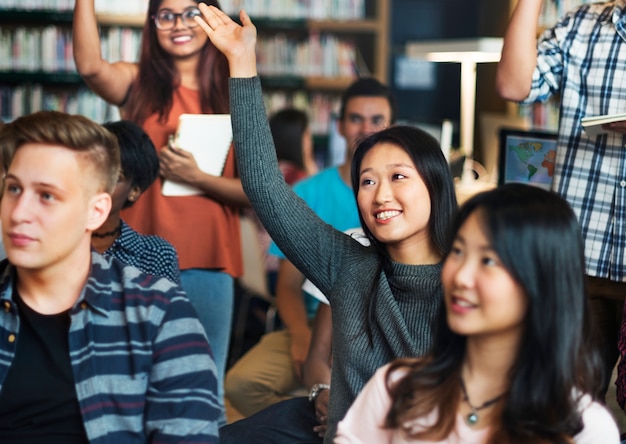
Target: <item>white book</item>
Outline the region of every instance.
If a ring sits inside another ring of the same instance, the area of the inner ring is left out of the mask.
[[[602,125],[614,122],[626,121],[626,113],[619,113],[621,114],[616,114],[586,117],[581,120],[581,123],[585,131],[589,136],[594,137],[600,134],[610,132],[602,128]]]
[[[192,153],[200,169],[205,173],[216,176],[221,176],[233,139],[232,134],[231,119],[229,114],[182,114],[179,119],[178,126],[174,140],[175,147]],[[173,181],[165,180],[162,187],[162,194],[166,196],[182,196],[202,194],[201,190],[191,186]]]

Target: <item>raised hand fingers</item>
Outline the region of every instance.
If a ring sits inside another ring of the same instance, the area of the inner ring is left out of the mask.
[[[202,27],[204,31],[208,34],[215,29],[218,25],[223,23],[223,20],[220,18],[218,13],[221,13],[221,11],[213,6],[209,6],[203,3],[198,3],[198,7],[202,14],[202,16],[194,17],[194,20]]]
[[[202,20],[206,23],[211,30],[215,30],[219,26],[224,25],[232,21],[230,17],[220,10],[214,6],[209,6],[204,3],[198,3],[198,7],[204,19],[200,18],[196,20],[202,27]],[[206,27],[204,31],[207,31]]]
[[[256,28],[246,14],[242,12],[240,16],[244,25],[240,25],[217,8],[200,3],[199,6],[202,16],[194,18],[207,35],[215,47],[223,53],[228,59],[231,77],[254,77],[256,73],[256,58],[255,54],[256,34]]]
[[[252,22],[250,18],[245,11],[245,10],[242,9],[240,12],[240,19],[243,26],[251,26],[252,24]]]

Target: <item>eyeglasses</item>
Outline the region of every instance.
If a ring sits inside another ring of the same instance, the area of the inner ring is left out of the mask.
[[[195,7],[190,7],[185,9],[184,9],[182,13],[175,13],[168,9],[163,9],[157,12],[157,14],[152,17],[157,28],[161,30],[169,30],[175,28],[177,19],[180,18],[183,25],[189,28],[197,27],[199,25],[195,22],[194,17],[202,15],[199,9]]]

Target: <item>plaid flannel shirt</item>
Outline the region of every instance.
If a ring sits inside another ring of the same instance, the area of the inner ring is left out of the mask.
[[[618,1],[585,5],[568,14],[552,28],[546,31],[539,40],[537,66],[534,72],[531,91],[524,103],[542,102],[557,93],[561,97],[558,142],[553,188],[569,202],[578,216],[584,238],[587,273],[592,276],[609,278],[616,281],[626,281],[625,253],[626,239],[626,136],[615,132],[590,138],[583,130],[580,122],[583,117],[626,112],[626,1]]]

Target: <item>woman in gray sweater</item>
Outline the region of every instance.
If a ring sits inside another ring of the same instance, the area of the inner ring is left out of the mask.
[[[333,357],[332,384],[326,441],[331,442],[336,427],[363,386],[379,367],[396,358],[427,354],[431,345],[431,325],[442,299],[440,275],[450,222],[457,208],[452,178],[437,141],[419,129],[403,126],[392,127],[370,136],[361,143],[355,153],[352,166],[352,182],[363,228],[372,245],[366,247],[321,221],[292,191],[281,177],[263,103],[255,56],[256,29],[246,14],[241,14],[243,28],[217,9],[199,4],[205,20],[197,19],[215,46],[227,56],[230,68],[230,93],[233,130],[238,166],[244,189],[260,219],[281,250],[330,300],[333,319]],[[264,425],[253,416],[223,430],[221,442],[291,442],[311,439],[274,436],[283,426],[275,423],[263,432]]]

